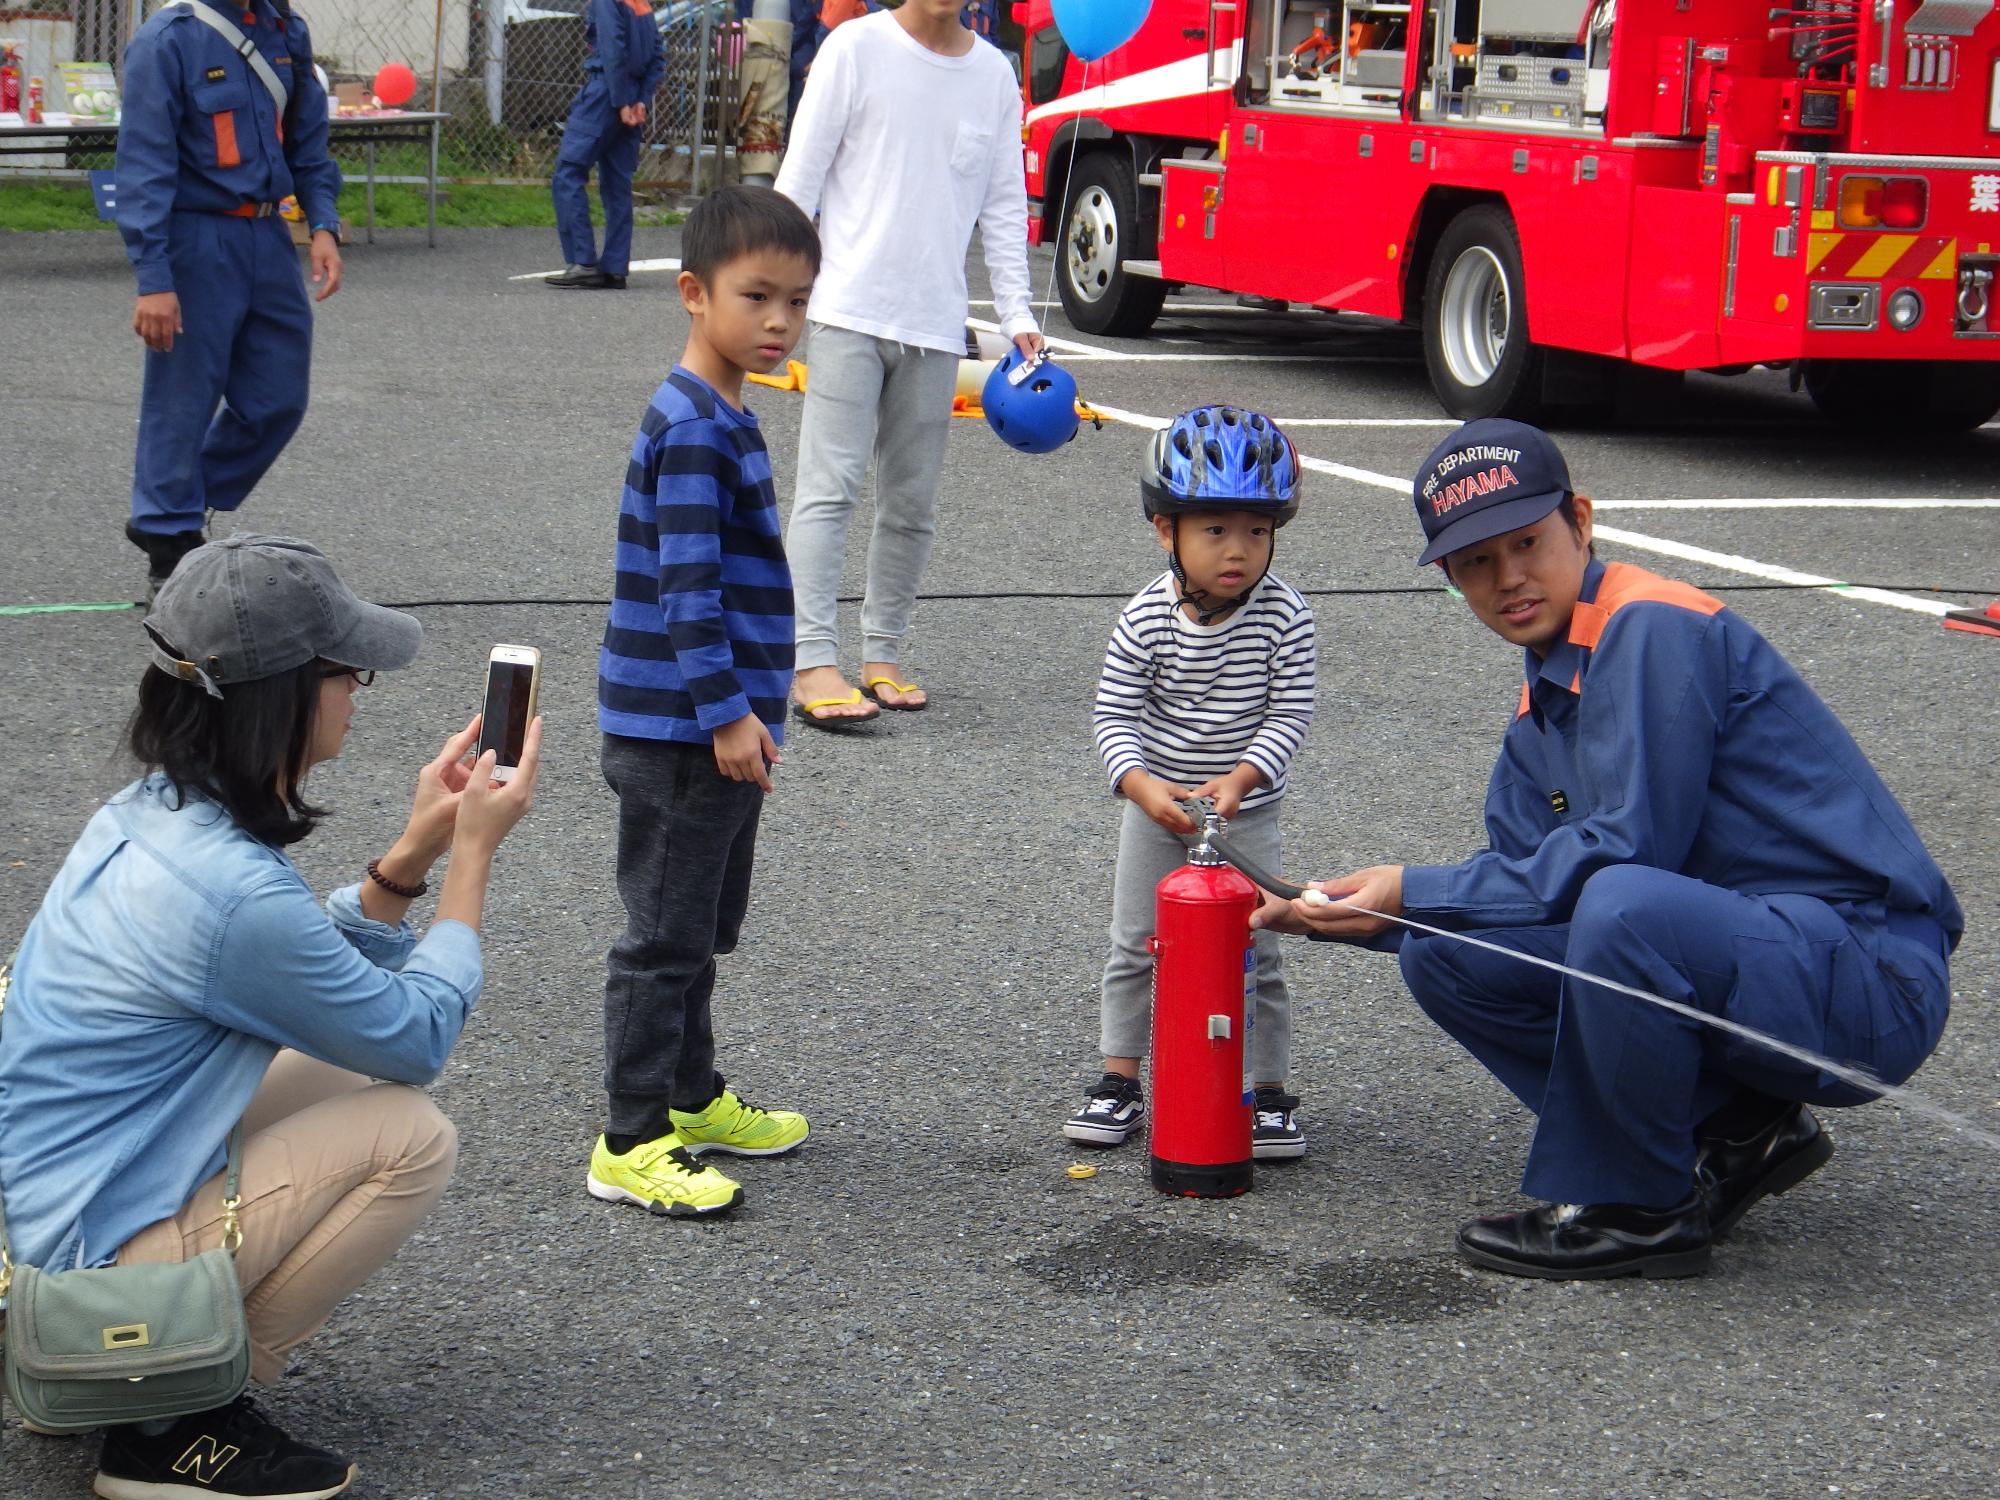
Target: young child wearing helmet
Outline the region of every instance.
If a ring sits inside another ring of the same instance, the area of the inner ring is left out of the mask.
[[[1210,405],[1184,413],[1155,435],[1140,477],[1143,508],[1170,566],[1128,602],[1115,625],[1095,699],[1095,738],[1114,792],[1125,799],[1114,888],[1111,950],[1101,982],[1102,1077],[1062,1129],[1073,1142],[1106,1147],[1121,1144],[1143,1123],[1145,1109],[1138,1068],[1150,1038],[1151,960],[1155,886],[1187,857],[1180,834],[1196,827],[1177,801],[1207,795],[1230,821],[1229,840],[1268,869],[1283,867],[1277,815],[1288,769],[1309,725],[1316,694],[1315,626],[1306,601],[1271,571],[1275,532],[1298,511],[1299,463],[1292,442],[1267,416],[1228,406]],[[1287,1085],[1291,1004],[1277,944],[1259,934],[1250,1060],[1254,1084],[1253,1153],[1266,1159],[1303,1156],[1307,1145]]]

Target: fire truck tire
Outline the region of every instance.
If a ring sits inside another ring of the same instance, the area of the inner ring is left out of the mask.
[[[1886,424],[1900,431],[1936,434],[1976,429],[2000,412],[2000,368],[1939,362],[1877,361],[1811,361],[1805,367],[1805,385],[1809,396],[1824,417],[1841,424],[1864,423],[1880,431]]]
[[[1126,258],[1143,258],[1146,250],[1141,246],[1136,184],[1129,164],[1113,152],[1097,151],[1083,157],[1076,165],[1065,198],[1061,237],[1057,247],[1058,285],[1061,302],[1072,325],[1083,333],[1134,336],[1144,334],[1156,320],[1165,301],[1166,285],[1158,279],[1128,275],[1122,267]]]
[[[1447,412],[1462,419],[1500,416],[1525,419],[1537,415],[1542,395],[1541,353],[1529,342],[1521,255],[1516,231],[1505,208],[1481,204],[1461,212],[1445,227],[1432,256],[1426,284],[1423,321],[1426,360],[1432,384]]]

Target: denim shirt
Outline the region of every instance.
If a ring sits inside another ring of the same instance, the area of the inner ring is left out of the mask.
[[[55,1268],[106,1265],[137,1231],[179,1212],[199,1185],[223,1167],[226,1140],[281,1046],[374,1078],[421,1085],[437,1077],[478,997],[483,974],[478,934],[462,922],[437,921],[420,944],[408,923],[392,928],[362,915],[358,884],[334,892],[323,910],[288,857],[245,832],[218,806],[193,796],[182,802],[162,775],[126,787],[93,817],[61,867],[21,945],[0,1031],[0,1181],[13,1256],[23,1263]]]

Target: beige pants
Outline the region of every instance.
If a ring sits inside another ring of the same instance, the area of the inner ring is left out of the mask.
[[[254,1379],[267,1384],[282,1376],[289,1351],[323,1326],[335,1305],[390,1259],[429,1213],[449,1182],[457,1152],[456,1130],[423,1093],[405,1085],[379,1084],[288,1050],[277,1055],[245,1113],[240,1217],[244,1239],[235,1264],[245,1297]],[[120,1249],[119,1264],[179,1262],[221,1244],[224,1175],[206,1181],[179,1214],[141,1230]]]

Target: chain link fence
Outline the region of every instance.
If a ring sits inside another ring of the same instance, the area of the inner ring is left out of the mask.
[[[404,63],[419,79],[410,110],[439,109],[449,116],[441,128],[439,175],[442,182],[545,184],[553,168],[564,120],[585,73],[585,0],[316,0],[295,0],[294,8],[310,25],[316,60],[327,74],[338,107],[371,107],[373,79],[385,63]],[[746,36],[733,0],[666,0],[653,12],[666,55],[666,74],[649,113],[637,182],[646,190],[667,193],[697,191],[716,182],[737,143],[739,81]],[[163,0],[29,0],[33,10],[0,10],[0,36],[25,41],[26,70],[51,81],[50,109],[62,109],[54,85],[62,62],[107,61],[121,66],[125,44]],[[0,170],[37,173],[109,166],[108,154],[70,151],[0,159]],[[379,181],[424,182],[429,147],[383,145],[375,163]],[[358,154],[335,149],[344,169],[358,168]]]

